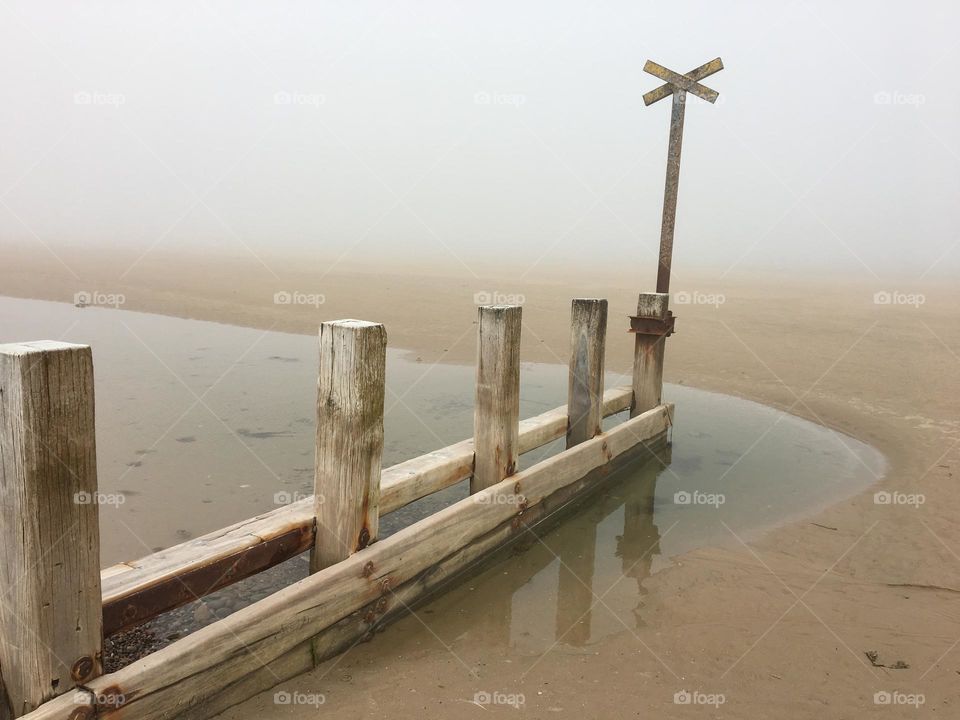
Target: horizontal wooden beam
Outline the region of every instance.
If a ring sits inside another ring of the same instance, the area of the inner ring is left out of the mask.
[[[356,613],[365,608],[380,608],[380,616],[420,598],[440,578],[452,576],[515,535],[526,532],[528,519],[544,517],[539,505],[551,512],[600,483],[605,473],[593,473],[625,453],[665,433],[671,421],[672,406],[659,406],[462,500],[354,554],[347,559],[287,587],[116,672],[95,679],[85,686],[91,697],[110,701],[96,707],[98,718],[160,720],[175,717],[209,718],[208,700],[229,689],[231,703],[240,702],[266,683],[262,670],[291,657],[305,659],[303,644],[330,628],[339,628],[339,642],[367,634],[379,616],[357,620]],[[67,720],[79,707],[73,694],[50,701],[26,716],[26,720]],[[296,660],[285,667],[285,671],[299,671]],[[244,681],[256,678],[253,687]]]
[[[647,60],[643,70],[669,83],[680,89],[698,96],[707,101],[713,103],[717,98],[719,93],[711,89],[706,87],[686,76],[670,70],[652,61]]]
[[[114,565],[101,571],[105,636],[135,626],[153,617],[253,575],[308,550],[313,542],[313,495],[287,505],[134,561]],[[385,514],[470,477],[473,467],[473,443],[472,438],[384,469],[381,476],[380,511]],[[564,436],[567,428],[567,409],[563,406],[520,422],[519,451],[525,453]],[[610,389],[604,393],[603,411],[604,417],[630,409],[632,388]]]
[[[724,69],[721,58],[716,58],[687,73],[686,77],[694,81],[699,81]],[[646,107],[673,94],[674,86],[669,82],[643,95],[643,99]]]

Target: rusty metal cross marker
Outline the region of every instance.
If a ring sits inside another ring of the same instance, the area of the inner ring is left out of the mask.
[[[644,71],[664,80],[665,84],[645,94],[643,98],[647,106],[669,96],[673,97],[660,243],[658,277],[656,291],[664,294],[669,291],[681,152],[686,94],[691,93],[711,103],[715,102],[718,96],[717,92],[699,83],[703,79],[723,69],[721,58],[717,58],[685,74],[677,73],[649,60],[645,64]]]

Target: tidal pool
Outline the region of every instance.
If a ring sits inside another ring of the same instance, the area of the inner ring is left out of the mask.
[[[133,559],[249,517],[312,492],[314,451],[317,338],[114,309],[0,297],[0,342],[55,339],[92,345],[95,358],[99,490],[112,502],[101,507],[102,564]],[[671,448],[656,459],[635,462],[617,472],[607,489],[536,540],[514,550],[499,570],[488,569],[498,586],[499,607],[484,609],[509,644],[534,652],[556,641],[583,645],[623,626],[594,612],[578,621],[594,593],[608,592],[605,602],[621,616],[640,618],[644,579],[676,555],[696,547],[734,543],[862,491],[885,473],[885,459],[874,449],[849,437],[754,402],[669,384],[663,394],[677,406]],[[388,350],[384,465],[390,465],[471,436],[474,367],[424,363],[401,349]],[[567,370],[565,366],[523,363],[521,375],[521,417],[528,417],[566,403]],[[384,517],[381,528],[385,535],[467,494],[463,483]],[[522,456],[526,466],[562,448],[559,441]],[[608,373],[607,387],[629,384],[629,377]],[[286,580],[305,572],[305,563],[294,561]],[[623,414],[606,420],[607,426],[625,419]],[[506,622],[507,616],[524,618],[521,624]],[[514,637],[510,627],[526,628]]]

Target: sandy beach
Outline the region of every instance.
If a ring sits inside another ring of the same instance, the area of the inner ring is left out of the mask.
[[[679,558],[644,582],[646,622],[573,655],[560,647],[537,657],[492,649],[468,632],[460,600],[480,608],[485,600],[460,587],[310,674],[279,684],[289,692],[323,693],[323,710],[344,717],[478,717],[484,710],[508,715],[514,707],[474,704],[475,693],[523,694],[523,716],[680,717],[915,717],[915,706],[875,704],[875,693],[923,695],[922,711],[952,717],[960,703],[960,529],[955,477],[960,436],[960,288],[946,280],[881,281],[864,272],[858,277],[809,277],[787,274],[681,270],[673,282],[677,333],[668,341],[665,380],[756,400],[849,434],[880,449],[890,461],[889,473],[870,491],[730,549],[705,548]],[[479,274],[447,265],[394,274],[337,264],[334,259],[177,256],[57,251],[59,260],[36,244],[9,245],[0,256],[0,294],[72,302],[76,292],[122,294],[125,309],[312,334],[321,320],[351,316],[386,323],[391,347],[407,348],[425,363],[472,363],[475,351],[475,298],[511,297],[523,301],[523,360],[566,363],[570,297],[606,297],[610,302],[607,368],[629,374],[633,346],[625,331],[639,291],[653,282],[623,268],[589,276],[545,270],[525,276],[502,269]],[[225,718],[316,717],[315,706],[276,708],[272,690],[224,713]],[[720,706],[676,705],[675,692],[723,694]],[[322,294],[323,303],[284,302],[289,298]],[[922,303],[900,304],[897,297],[922,294]],[[894,493],[892,503],[876,502],[875,492]],[[895,499],[909,494],[921,500],[908,505]]]

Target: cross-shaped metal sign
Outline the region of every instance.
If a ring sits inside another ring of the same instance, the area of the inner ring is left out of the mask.
[[[643,98],[647,106],[669,96],[673,97],[661,232],[657,286],[657,293],[669,293],[680,162],[686,93],[691,93],[711,103],[715,102],[718,96],[717,92],[699,83],[703,79],[723,69],[721,58],[717,58],[685,74],[677,73],[649,60],[645,64],[644,71],[664,80],[665,84],[645,94]]]

